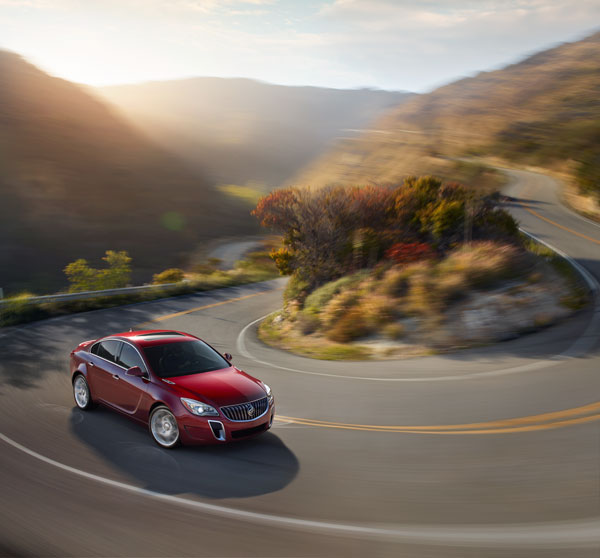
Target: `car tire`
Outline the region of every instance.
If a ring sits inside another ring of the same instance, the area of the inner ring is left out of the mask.
[[[95,406],[93,401],[88,383],[85,377],[81,374],[77,374],[73,380],[73,393],[76,405],[80,409],[84,411],[90,410]]]
[[[175,417],[168,407],[164,405],[160,405],[153,409],[150,415],[148,426],[150,433],[154,441],[161,447],[166,449],[170,449],[174,448],[180,444],[180,437],[179,428]]]

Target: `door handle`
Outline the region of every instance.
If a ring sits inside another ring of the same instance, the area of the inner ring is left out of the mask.
[[[120,379],[119,375],[115,374],[112,375],[113,379],[118,380]]]
[[[95,366],[93,362],[88,362],[88,364],[87,362],[88,366],[93,367]]]

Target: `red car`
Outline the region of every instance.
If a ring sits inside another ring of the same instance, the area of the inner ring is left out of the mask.
[[[147,425],[154,440],[163,448],[172,448],[179,444],[201,444],[225,442],[246,438],[266,431],[271,427],[274,416],[274,398],[269,386],[231,365],[231,354],[222,355],[198,337],[178,331],[149,330],[121,333],[82,343],[71,353],[70,364],[75,402],[80,409],[87,410],[100,403]]]

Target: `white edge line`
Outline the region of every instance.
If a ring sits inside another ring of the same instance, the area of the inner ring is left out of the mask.
[[[239,353],[257,363],[281,370],[303,374],[352,380],[388,382],[423,382],[450,381],[499,376],[550,367],[569,359],[578,357],[588,352],[596,343],[600,334],[600,298],[599,294],[600,286],[594,277],[582,266],[572,258],[560,250],[524,230],[519,230],[534,240],[542,244],[566,260],[585,280],[592,294],[594,302],[594,313],[585,331],[574,343],[563,352],[544,360],[540,360],[527,364],[509,368],[488,371],[484,372],[445,376],[392,378],[349,376],[303,370],[282,366],[258,359],[248,351],[245,340],[248,329],[273,313],[273,311],[247,324],[238,335],[236,346]]]
[[[547,548],[559,545],[565,547],[592,547],[600,543],[600,516],[581,520],[548,522],[542,523],[495,525],[491,524],[473,525],[410,525],[385,527],[369,526],[302,519],[237,509],[160,493],[107,478],[78,469],[42,455],[18,443],[0,432],[0,439],[14,448],[40,461],[77,476],[138,495],[204,512],[253,522],[274,524],[297,529],[347,535],[397,539],[407,542],[430,544],[434,545],[459,544],[470,545],[481,544],[513,548],[514,544]]]

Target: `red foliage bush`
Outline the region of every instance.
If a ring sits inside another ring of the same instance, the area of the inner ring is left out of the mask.
[[[413,242],[411,243],[397,243],[390,247],[385,253],[386,258],[391,259],[400,264],[406,264],[415,262],[426,259],[431,259],[435,257],[436,253],[429,244],[420,242]]]
[[[372,267],[384,256],[402,264],[433,257],[466,240],[501,240],[505,242],[518,242],[517,224],[507,212],[497,207],[493,198],[468,191],[458,183],[444,184],[435,177],[407,177],[403,184],[397,188],[378,186],[351,187],[333,186],[320,189],[288,188],[274,191],[261,199],[253,213],[262,225],[282,234],[285,248],[272,256],[282,274],[296,274],[307,286],[308,291],[326,282],[365,267]]]

